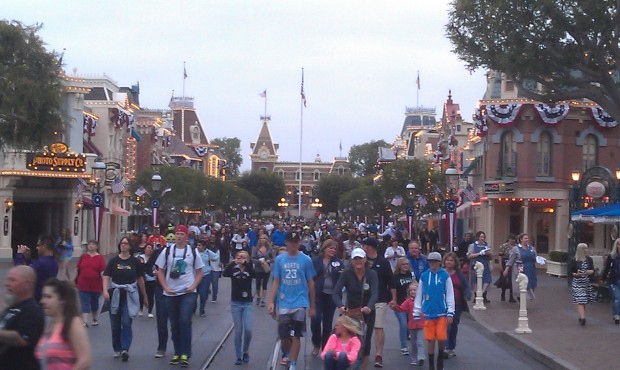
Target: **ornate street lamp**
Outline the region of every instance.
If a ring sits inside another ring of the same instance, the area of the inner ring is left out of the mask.
[[[458,186],[459,174],[457,170],[452,163],[445,173],[446,185],[448,192],[448,197],[445,202],[446,223],[448,228],[449,242],[448,240],[449,252],[453,252],[454,248],[454,242],[456,223],[456,213],[457,203],[454,198],[454,194]]]
[[[407,205],[406,209],[407,225],[407,229],[409,234],[409,238],[412,240],[414,239],[413,236],[415,220],[415,198],[416,188],[413,183],[408,183],[405,188],[406,190]]]
[[[151,201],[153,227],[158,227],[158,210],[160,206],[160,200],[158,196],[159,190],[160,192],[162,182],[162,178],[157,169],[153,174],[151,178],[151,187],[153,191],[153,197]]]
[[[95,239],[99,242],[101,231],[104,209],[105,209],[104,205],[105,197],[101,190],[105,177],[106,165],[101,157],[97,157],[94,162],[91,168],[91,182],[94,186],[94,191],[92,194],[92,201],[94,208]]]

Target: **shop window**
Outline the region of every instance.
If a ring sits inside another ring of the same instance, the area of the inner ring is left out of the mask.
[[[582,149],[582,171],[584,172],[589,169],[597,165],[597,161],[598,143],[597,139],[594,135],[590,134],[586,136]]]
[[[548,132],[544,132],[540,134],[540,138],[537,144],[537,176],[551,176],[551,136]]]
[[[501,176],[515,177],[517,173],[516,168],[517,164],[516,147],[516,142],[514,139],[514,135],[512,131],[508,131],[502,135],[501,144],[500,171]]]

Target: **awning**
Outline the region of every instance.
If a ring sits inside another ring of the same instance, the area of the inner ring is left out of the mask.
[[[114,203],[112,203],[111,209],[111,213],[115,215],[125,216],[129,216],[130,214],[131,213],[118,205]]]
[[[82,196],[81,200],[85,208],[91,209],[95,206],[94,205],[91,198],[90,197]],[[104,207],[105,212],[106,211],[109,211],[109,209]]]
[[[481,159],[481,157],[476,157],[467,167],[463,172],[461,176],[468,176],[470,172],[476,168]]]
[[[598,223],[615,223],[620,222],[620,203],[603,206],[590,209],[582,210],[571,213],[571,221],[578,221]]]
[[[91,153],[99,155],[97,156],[102,156],[103,154],[95,145],[95,144],[90,141],[84,140],[83,142],[84,152],[87,153]]]
[[[473,217],[473,202],[467,202],[457,207],[456,213],[458,218],[469,218]]]

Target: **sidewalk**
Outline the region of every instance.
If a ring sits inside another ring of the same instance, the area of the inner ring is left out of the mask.
[[[548,276],[545,271],[538,269],[538,286],[536,290],[536,300],[527,302],[527,309],[531,334],[516,334],[514,330],[518,323],[519,303],[500,302],[501,290],[493,286],[489,287],[489,297],[491,303],[486,304],[487,311],[474,311],[470,302],[470,312],[474,319],[493,333],[529,354],[553,369],[586,369],[599,368],[604,364],[612,364],[617,362],[617,352],[613,349],[615,344],[620,342],[620,327],[613,323],[610,303],[595,303],[586,307],[586,326],[579,326],[576,306],[572,303],[571,290],[568,286],[567,279]],[[494,278],[498,274],[494,271]]]

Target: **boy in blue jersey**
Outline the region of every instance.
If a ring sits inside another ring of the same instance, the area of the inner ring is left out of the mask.
[[[445,348],[445,342],[447,339],[447,328],[452,322],[455,310],[454,292],[453,288],[452,281],[447,271],[440,267],[442,258],[440,254],[436,252],[431,252],[427,258],[431,269],[424,271],[420,278],[415,300],[413,314],[414,320],[419,320],[421,311],[424,315],[425,320],[424,329],[424,336],[427,341],[427,346],[430,370],[443,370],[443,352]],[[435,342],[438,342],[439,351],[437,358],[437,367],[435,367]]]
[[[277,293],[278,305],[278,332],[283,347],[290,355],[289,370],[296,370],[296,364],[300,348],[300,338],[305,330],[306,308],[312,318],[315,313],[315,301],[314,282],[313,278],[316,274],[311,258],[299,251],[300,235],[298,231],[289,231],[285,237],[287,252],[277,256],[273,265],[272,272],[273,281],[269,299],[268,311],[271,315],[274,311],[274,303]]]

